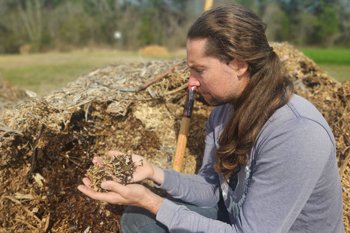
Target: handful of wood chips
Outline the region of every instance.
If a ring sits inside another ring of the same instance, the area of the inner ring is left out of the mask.
[[[131,155],[127,154],[120,154],[122,155],[101,157],[101,162],[93,164],[87,171],[86,176],[90,179],[91,183],[91,187],[96,191],[102,191],[101,184],[104,180],[114,180],[120,183],[125,185],[132,182],[133,174],[137,166],[133,161]]]

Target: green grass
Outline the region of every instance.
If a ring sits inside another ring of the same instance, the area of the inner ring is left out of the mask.
[[[320,66],[322,70],[326,71],[328,75],[334,78],[339,81],[350,81],[350,65],[345,65],[327,64],[321,64]]]
[[[78,76],[92,68],[86,64],[60,64],[51,66],[47,65],[36,65],[24,67],[20,67],[15,69],[0,69],[2,76],[12,84],[20,87],[34,91],[41,95],[46,94],[55,89],[59,88],[63,86],[68,82],[75,80]]]
[[[350,65],[350,48],[301,48],[301,51],[307,56],[314,60],[317,64],[321,65],[325,64],[330,65]]]
[[[94,69],[103,67],[112,64],[116,64],[145,61],[152,58],[146,57],[141,57],[135,52],[129,52],[109,50],[96,49],[94,50],[80,50],[67,53],[53,52],[41,54],[17,55],[6,55],[0,56],[0,78],[7,80],[12,84],[19,87],[33,91],[41,95],[45,95],[66,85],[68,82],[76,80],[81,75],[86,74]]]
[[[305,55],[309,57],[313,60],[325,71],[332,77],[340,81],[346,81],[344,80],[350,81],[350,48],[299,48]]]

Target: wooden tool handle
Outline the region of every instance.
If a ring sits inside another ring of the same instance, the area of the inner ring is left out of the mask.
[[[177,143],[175,155],[173,161],[173,169],[180,172],[182,168],[183,161],[186,149],[188,135],[190,123],[190,117],[183,117],[181,123],[180,130]]]

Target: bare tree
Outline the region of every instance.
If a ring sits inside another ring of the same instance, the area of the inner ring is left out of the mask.
[[[34,50],[36,50],[40,49],[42,40],[43,24],[42,16],[42,12],[43,0],[26,0],[22,5],[19,1],[18,6],[18,10],[20,18],[29,38],[30,42],[31,46],[32,45]]]

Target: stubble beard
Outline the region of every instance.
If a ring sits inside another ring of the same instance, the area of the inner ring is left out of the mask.
[[[226,103],[228,103],[228,101],[224,101],[214,97],[211,95],[202,95],[201,93],[201,95],[207,104],[211,106],[217,106],[222,105]]]

